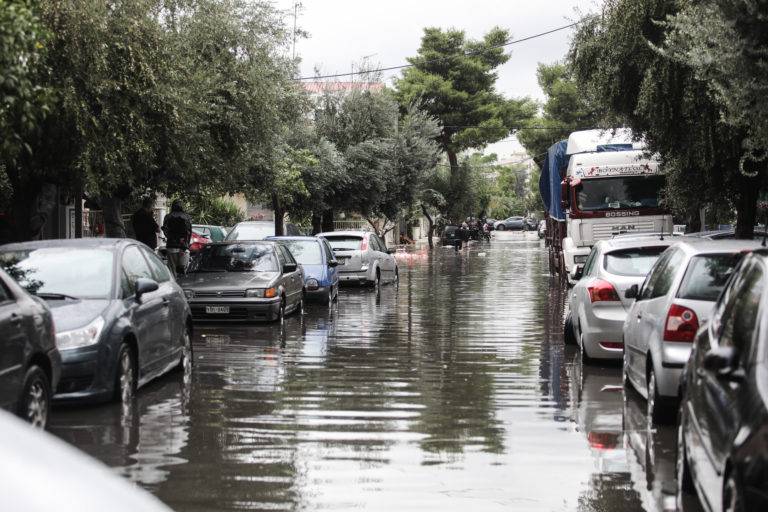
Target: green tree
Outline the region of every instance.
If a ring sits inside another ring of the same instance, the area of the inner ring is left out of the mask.
[[[480,149],[491,143],[504,139],[512,131],[523,127],[536,111],[536,104],[529,99],[506,99],[495,91],[497,76],[494,70],[509,60],[510,56],[504,53],[503,45],[509,42],[509,32],[495,27],[479,42],[466,40],[464,32],[454,29],[443,31],[437,28],[427,28],[418,51],[419,56],[407,59],[414,66],[406,69],[400,79],[396,81],[397,97],[403,109],[414,103],[423,105],[426,112],[439,120],[441,128],[438,141],[446,155],[452,172],[459,173],[458,153],[470,149]]]
[[[745,163],[753,177],[739,171],[744,132],[726,124],[706,82],[698,79],[691,67],[672,59],[659,50],[667,36],[665,20],[679,12],[680,3],[675,0],[606,0],[601,15],[586,18],[573,40],[569,61],[580,89],[590,95],[592,105],[599,105],[606,125],[631,127],[636,135],[644,137],[650,150],[661,154],[668,181],[669,197],[672,205],[686,220],[691,230],[697,230],[699,209],[709,203],[731,203],[738,213],[737,234],[741,237],[750,237],[755,218],[757,196],[764,173],[762,163],[750,162]]]

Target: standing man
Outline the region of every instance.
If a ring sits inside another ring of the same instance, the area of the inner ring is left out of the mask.
[[[143,199],[141,208],[135,212],[132,218],[133,229],[137,240],[144,243],[154,250],[157,246],[157,242],[156,233],[160,233],[160,228],[154,218],[153,211],[154,200],[149,197]]]
[[[163,231],[166,236],[166,250],[169,265],[174,274],[185,273],[187,265],[189,262],[189,254],[188,249],[190,242],[192,230],[191,220],[187,213],[184,212],[183,202],[179,199],[173,201],[170,213],[164,217]]]

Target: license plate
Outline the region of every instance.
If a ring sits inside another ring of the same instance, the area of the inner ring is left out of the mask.
[[[228,314],[229,312],[229,307],[227,306],[206,306],[206,314]]]

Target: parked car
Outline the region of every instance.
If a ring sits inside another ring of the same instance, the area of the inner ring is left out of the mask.
[[[768,372],[768,310],[764,307],[768,300],[768,250],[759,250],[744,257],[716,302],[707,325],[699,330],[693,342],[690,358],[684,372],[677,430],[677,466],[678,496],[695,491],[705,511],[749,511],[768,510],[768,406],[768,395],[765,388]]]
[[[339,282],[339,274],[338,263],[326,238],[310,236],[292,237],[286,236],[282,237],[270,237],[269,240],[277,240],[283,243],[302,267],[304,274],[306,299],[324,302],[330,307],[334,300],[338,300]]]
[[[302,313],[304,301],[304,276],[300,266],[287,248],[277,241],[245,241],[231,240],[205,245],[198,258],[191,264],[186,275],[179,277],[179,281],[189,302],[194,320],[219,321],[283,321],[286,314],[292,312]]]
[[[485,219],[484,228],[488,231],[492,231],[494,230],[494,226],[498,219],[491,218],[487,218]]]
[[[395,283],[399,280],[398,266],[393,254],[395,249],[388,249],[382,239],[374,233],[365,231],[335,231],[317,234],[328,240],[339,263],[340,279],[342,283],[349,283],[366,284],[376,287],[381,283],[391,282]]]
[[[446,225],[443,230],[441,236],[441,244],[444,246],[455,246],[461,248],[464,241],[462,237],[462,233],[459,226],[451,225]]]
[[[190,367],[192,360],[192,328],[190,311],[182,290],[171,276],[168,269],[152,250],[143,244],[131,239],[88,238],[51,240],[17,243],[0,246],[0,260],[7,264],[14,262],[20,271],[19,283],[26,287],[37,287],[36,295],[46,300],[52,312],[56,331],[56,342],[62,358],[62,372],[54,397],[54,401],[101,401],[113,399],[129,402],[137,388],[176,367]]]
[[[56,346],[53,318],[50,310],[43,299],[31,295],[3,270],[0,269],[0,408],[13,412],[37,428],[46,429],[53,392],[61,375],[61,356]],[[11,267],[10,272],[17,270]]]
[[[669,239],[660,239],[656,237],[638,237],[637,238],[598,240],[588,255],[582,271],[574,274],[575,284],[570,293],[569,309],[564,324],[564,339],[566,343],[579,345],[585,363],[595,359],[621,359],[623,350],[622,333],[626,313],[633,300],[624,297],[625,290],[642,282],[650,268],[662,252],[673,242]]]
[[[275,236],[275,222],[271,221],[244,221],[236,224],[225,236],[225,240],[263,240],[270,236]],[[303,234],[292,222],[284,222],[284,235],[289,236],[299,236]]]
[[[494,229],[499,231],[510,230],[523,230],[525,225],[524,221],[524,217],[520,216],[513,216],[503,220],[496,221],[494,225]]]
[[[226,227],[221,226],[201,224],[193,224],[192,227],[193,231],[207,238],[211,241],[217,242],[222,240],[226,237],[227,231]]]
[[[537,231],[539,226],[539,221],[536,219],[532,217],[525,217],[523,223],[523,230],[528,231]]]
[[[52,434],[32,429],[21,421],[5,411],[0,411],[0,451],[4,460],[0,467],[0,504],[5,511],[44,512],[54,510],[64,512],[97,512],[105,510],[112,512],[172,512],[169,508],[153,495],[128,479],[116,473],[113,469]]]
[[[715,230],[698,232],[688,233],[684,235],[687,237],[705,238],[713,240],[724,239],[736,239],[736,233],[734,229],[728,229],[726,230]],[[763,227],[755,227],[753,231],[753,239],[762,241],[765,236],[766,238],[766,229]]]
[[[636,298],[627,314],[623,329],[624,348],[623,359],[623,377],[626,384],[636,389],[647,401],[649,417],[655,422],[665,421],[678,404],[680,377],[690,354],[691,343],[698,328],[708,319],[714,303],[736,265],[745,253],[760,248],[760,242],[747,240],[725,240],[715,241],[678,238],[676,243],[659,258],[640,287],[635,286],[626,293],[627,298]]]

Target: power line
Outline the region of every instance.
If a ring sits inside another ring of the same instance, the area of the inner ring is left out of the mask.
[[[491,50],[513,45],[548,35],[553,33],[571,28],[583,22],[581,20],[567,25],[520,39],[482,49],[451,56],[439,58],[417,63],[378,69],[371,71],[362,71],[339,74],[310,77],[304,77],[296,79],[296,81],[315,80],[331,78],[349,77],[354,76],[379,72],[392,71],[445,61],[483,53]]]

